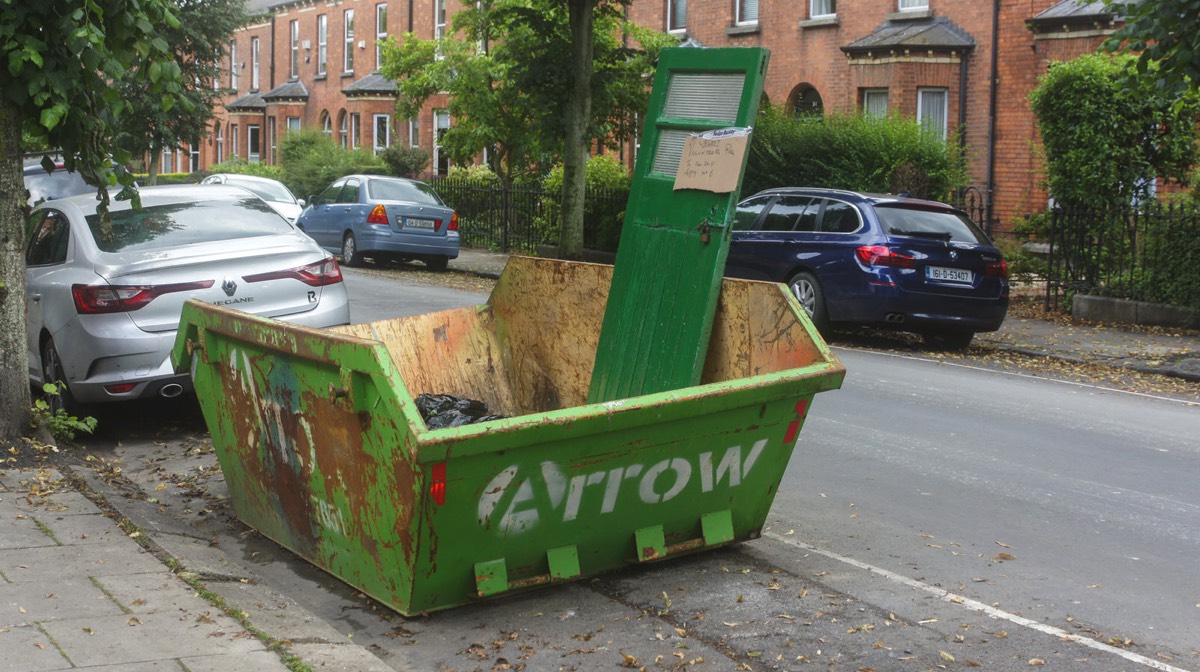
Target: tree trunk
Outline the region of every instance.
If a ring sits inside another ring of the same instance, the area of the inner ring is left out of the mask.
[[[568,0],[569,18],[572,47],[571,71],[573,76],[565,111],[566,122],[563,164],[562,218],[559,237],[558,256],[565,259],[581,259],[583,254],[584,209],[586,188],[587,130],[590,119],[592,102],[591,85],[594,49],[594,10],[597,0]]]
[[[149,154],[149,162],[147,168],[146,186],[153,186],[157,184],[157,178],[160,165],[161,147],[155,146],[157,143],[151,143]]]
[[[29,430],[28,419],[31,402],[28,378],[26,342],[24,237],[26,192],[23,180],[21,134],[22,122],[19,109],[0,95],[0,447],[6,447]]]

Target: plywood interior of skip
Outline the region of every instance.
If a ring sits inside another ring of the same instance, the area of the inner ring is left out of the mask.
[[[512,416],[579,406],[585,404],[613,266],[512,256],[486,305],[337,328],[343,333],[383,342],[411,394],[447,394],[485,401],[492,412]],[[786,289],[774,283],[724,280],[702,382],[721,382],[807,366],[822,361],[823,352],[786,298]]]

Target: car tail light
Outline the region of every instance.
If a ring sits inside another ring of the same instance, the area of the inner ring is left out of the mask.
[[[856,256],[861,263],[868,266],[879,266],[901,268],[915,268],[915,261],[914,257],[896,252],[885,246],[873,245],[875,246],[861,246],[856,249]]]
[[[453,212],[450,219],[450,223],[446,231],[457,231],[459,228],[459,220],[457,212]]]
[[[244,280],[250,283],[281,279],[296,279],[307,285],[317,287],[335,284],[344,281],[339,265],[333,257],[328,257],[322,261],[296,268],[244,276]]]
[[[985,269],[985,276],[990,277],[995,277],[1003,279],[1008,279],[1008,272],[1007,265],[1005,260],[999,260],[1001,261],[988,263]]]
[[[72,294],[77,312],[81,314],[98,314],[136,311],[145,306],[159,296],[170,293],[191,291],[212,287],[215,280],[161,285],[92,285],[76,284],[72,286]]]
[[[136,387],[137,383],[120,383],[116,384],[108,385],[104,387],[105,391],[111,394],[123,394],[131,392]]]
[[[367,224],[378,225],[387,225],[389,223],[385,207],[381,204],[374,207],[368,216],[366,222]]]

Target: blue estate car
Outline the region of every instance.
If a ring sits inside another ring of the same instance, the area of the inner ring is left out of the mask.
[[[787,283],[819,330],[841,325],[871,326],[920,333],[931,346],[946,348],[965,348],[977,332],[997,331],[1006,316],[1009,299],[1008,271],[1001,253],[965,213],[945,204],[909,198],[814,188],[782,188],[763,191],[740,202],[734,214],[732,240],[726,268],[727,276]]]
[[[445,271],[449,260],[458,257],[460,241],[457,214],[443,202],[431,186],[415,180],[371,175],[350,175],[338,179],[318,195],[312,197],[295,224],[328,251],[341,254],[345,266],[360,266],[366,258],[404,261],[421,259],[431,270]]]

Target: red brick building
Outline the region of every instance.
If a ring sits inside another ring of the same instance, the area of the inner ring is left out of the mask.
[[[989,223],[994,230],[1007,230],[1015,217],[1043,209],[1047,198],[1038,185],[1037,133],[1027,96],[1050,63],[1094,50],[1115,26],[1100,2],[1045,0],[841,0],[635,0],[628,10],[629,19],[643,26],[668,31],[701,46],[761,46],[772,50],[765,93],[770,101],[798,112],[902,113],[963,144],[969,158],[972,184],[991,205]],[[278,138],[289,129],[320,128],[346,146],[377,150],[402,142],[426,148],[434,157],[431,173],[440,174],[448,168],[437,147],[437,131],[450,125],[444,99],[433,98],[417,119],[395,119],[393,83],[376,74],[380,39],[409,32],[425,39],[443,35],[461,0],[248,0],[248,9],[260,17],[236,34],[224,80],[215,84],[227,91],[225,110],[219,110],[212,135],[190,149],[190,162],[164,163],[164,170],[200,170],[233,156],[275,164]]]

